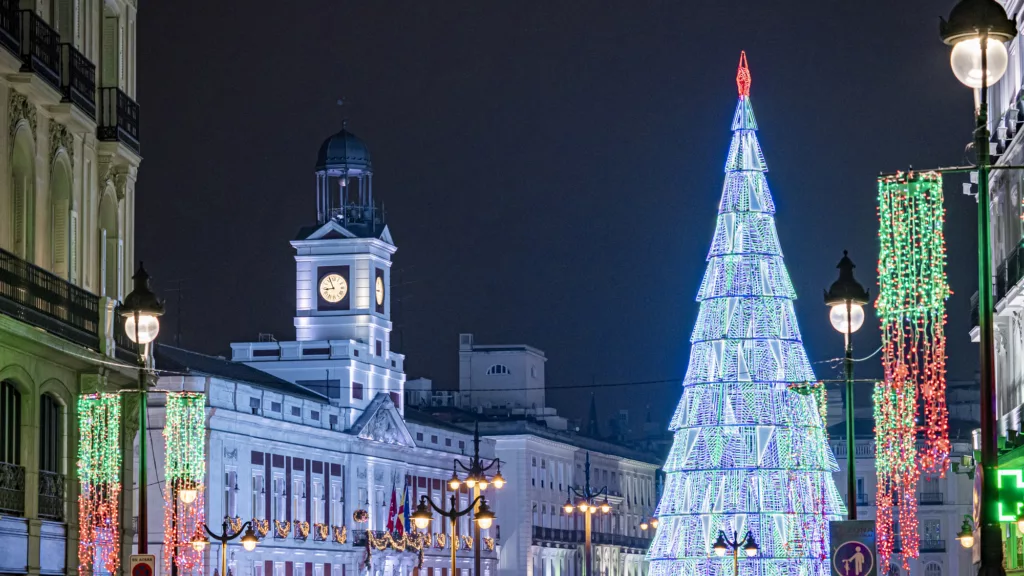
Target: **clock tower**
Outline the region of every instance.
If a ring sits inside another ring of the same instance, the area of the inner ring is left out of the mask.
[[[287,342],[273,340],[232,344],[233,359],[324,394],[336,404],[353,407],[347,425],[352,425],[369,403],[385,392],[401,413],[405,377],[404,356],[390,350],[390,336],[392,331],[390,282],[391,258],[397,249],[386,224],[384,211],[374,199],[372,164],[370,154],[364,142],[345,128],[328,138],[319,147],[315,168],[316,190],[316,222],[301,229],[291,244],[295,251],[296,276],[295,341]]]

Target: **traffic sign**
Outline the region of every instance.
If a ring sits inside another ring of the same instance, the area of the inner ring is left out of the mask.
[[[130,576],[156,576],[155,567],[155,555],[149,554],[134,554],[130,556]]]
[[[832,576],[876,576],[877,572],[875,537],[875,521],[835,521],[830,523],[830,528]]]

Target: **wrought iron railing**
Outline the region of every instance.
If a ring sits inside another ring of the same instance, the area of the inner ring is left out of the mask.
[[[96,71],[95,65],[71,44],[61,44],[61,82],[62,102],[69,102],[77,106],[90,117],[95,119],[96,109],[96,83],[95,79]]]
[[[945,540],[927,539],[920,540],[919,550],[922,552],[946,552],[946,544]]]
[[[41,268],[27,262],[11,253],[0,249],[0,312],[9,315],[92,349],[99,351],[98,329],[99,325],[99,299],[94,295]]]
[[[564,529],[533,526],[533,538],[537,540],[576,544],[585,543],[585,530]],[[632,548],[645,549],[650,545],[650,538],[591,531],[591,544],[598,544],[615,545]]]
[[[22,63],[21,72],[34,72],[58,91],[61,87],[60,72],[61,55],[59,34],[32,10],[20,10],[21,41],[20,43]]]
[[[856,500],[857,505],[862,506],[868,506],[872,505],[870,500],[866,494],[858,493]]]
[[[18,0],[0,0],[0,44],[9,50],[14,55],[20,57],[20,19],[18,13]]]
[[[139,126],[139,105],[119,88],[113,87],[105,87],[100,89],[100,106],[97,132],[97,136],[99,140],[121,142],[136,152],[140,153]]]
[[[24,512],[25,480],[25,467],[13,464],[0,462],[0,513],[15,516],[23,516]]]
[[[979,306],[979,295],[977,291],[970,297],[970,308],[971,312],[970,314],[971,328],[976,327],[980,325]]]
[[[944,495],[940,492],[923,492],[919,494],[919,503],[923,505],[941,505],[944,501]]]
[[[39,471],[39,517],[62,522],[65,520],[65,476],[56,472]]]
[[[1019,244],[1008,256],[1004,261],[997,266],[995,274],[995,282],[993,298],[994,302],[999,302],[1024,276],[1024,255]]]

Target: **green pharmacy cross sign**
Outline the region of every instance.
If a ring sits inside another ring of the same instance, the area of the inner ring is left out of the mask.
[[[997,473],[998,492],[997,517],[1000,522],[1015,522],[1024,510],[1024,470],[1018,469],[999,469]]]

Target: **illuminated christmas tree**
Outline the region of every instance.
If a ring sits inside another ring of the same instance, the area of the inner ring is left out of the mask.
[[[664,468],[666,475],[664,492],[656,513],[660,523],[648,554],[651,576],[701,575],[734,576],[732,549],[721,558],[714,548],[720,532],[742,541],[749,531],[759,550],[750,558],[741,544],[738,574],[754,576],[823,576],[828,574],[828,523],[846,513],[830,474],[838,468],[827,441],[820,392],[804,350],[793,306],[795,293],[782,257],[774,219],[774,204],[765,178],[766,166],[755,132],[757,128],[749,96],[751,77],[742,53],[737,78],[739,98],[732,124],[733,135],[725,168],[726,176],[705,276],[698,293],[699,315],[692,334],[690,358],[680,402],[669,426],[675,439]]]

